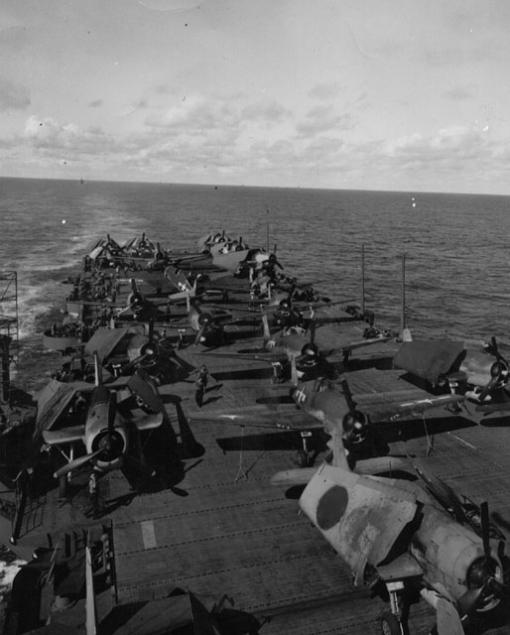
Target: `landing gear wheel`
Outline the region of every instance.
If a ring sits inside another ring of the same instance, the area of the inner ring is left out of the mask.
[[[387,612],[382,615],[380,619],[381,631],[382,635],[403,635],[403,631],[401,623],[397,617],[389,612]]]

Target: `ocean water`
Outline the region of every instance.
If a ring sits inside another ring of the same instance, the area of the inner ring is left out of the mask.
[[[243,236],[251,245],[265,245],[268,221],[271,248],[276,243],[279,257],[286,269],[326,290],[333,298],[360,299],[361,244],[365,245],[366,303],[385,324],[398,325],[401,302],[401,254],[406,253],[406,295],[409,324],[417,333],[442,334],[479,340],[495,335],[505,340],[508,323],[507,310],[510,298],[510,281],[507,274],[510,228],[510,197],[418,193],[265,188],[152,184],[11,179],[0,179],[0,271],[18,271],[21,335],[27,349],[37,344],[37,335],[50,311],[58,310],[68,289],[60,282],[75,269],[89,242],[109,232],[118,241],[146,232],[151,239],[160,241],[164,247],[193,250],[197,239],[210,230],[226,229],[230,234]]]
[[[221,228],[248,241],[251,246],[265,246],[269,222],[270,246],[277,245],[278,256],[286,270],[328,292],[332,299],[360,300],[361,245],[365,245],[366,303],[384,326],[399,327],[401,304],[401,255],[406,253],[406,299],[408,323],[417,335],[439,336],[446,335],[480,342],[494,335],[504,343],[507,339],[510,280],[508,275],[510,223],[510,197],[385,192],[202,186],[9,179],[0,178],[0,272],[17,270],[21,344],[15,383],[31,391],[43,386],[59,357],[42,349],[39,334],[58,316],[69,288],[61,281],[78,270],[80,258],[91,241],[108,233],[121,242],[143,232],[166,248],[194,250],[198,237]],[[0,586],[7,586],[19,563],[0,553]],[[0,314],[13,307],[3,304]]]

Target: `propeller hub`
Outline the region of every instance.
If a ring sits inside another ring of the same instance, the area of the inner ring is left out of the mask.
[[[92,447],[93,452],[100,450],[101,452],[98,456],[98,461],[111,462],[121,457],[125,450],[125,441],[122,435],[118,431],[106,429],[99,433],[94,440]]]
[[[507,365],[500,360],[498,360],[491,366],[490,373],[491,377],[495,379],[502,380],[506,379],[508,375],[508,369]]]
[[[344,416],[342,424],[343,428],[343,435],[344,443],[352,445],[356,445],[362,443],[366,440],[368,431],[368,419],[366,415],[356,410],[348,413]]]
[[[501,582],[502,576],[501,568],[498,562],[492,557],[481,556],[473,561],[468,570],[466,577],[466,585],[468,589],[463,606],[464,611],[467,613],[474,611],[484,612],[492,609],[499,604],[500,599],[493,589],[493,582]]]

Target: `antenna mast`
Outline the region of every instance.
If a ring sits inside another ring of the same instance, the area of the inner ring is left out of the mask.
[[[402,298],[401,317],[401,331],[407,328],[406,309],[406,253],[404,252],[401,257],[402,261],[402,289],[401,294]]]
[[[361,246],[361,310],[364,315],[365,312],[365,246],[363,243]]]
[[[269,208],[266,208],[266,252],[269,253],[270,247],[270,235],[269,216],[270,212]]]

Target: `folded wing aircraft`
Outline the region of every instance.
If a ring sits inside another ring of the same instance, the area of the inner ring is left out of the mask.
[[[92,465],[95,470],[104,472],[121,467],[128,454],[130,439],[134,428],[139,432],[160,427],[164,419],[164,408],[155,388],[137,374],[127,378],[122,377],[107,385],[102,383],[98,358],[96,353],[95,358],[96,378],[95,385],[79,382],[75,384],[64,384],[56,388],[55,392],[39,403],[37,429],[46,445],[57,447],[66,460],[66,464],[56,470],[55,477],[59,478],[85,465]],[[125,408],[120,409],[121,403],[117,403],[117,390],[128,388],[145,410],[136,412]],[[85,454],[75,458],[75,447],[84,447]]]

